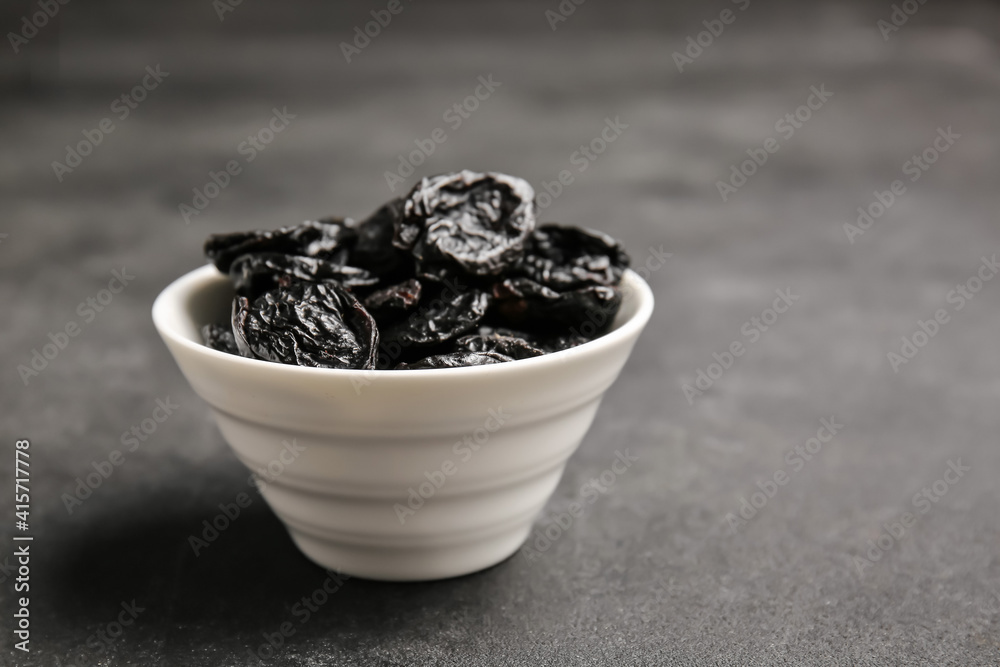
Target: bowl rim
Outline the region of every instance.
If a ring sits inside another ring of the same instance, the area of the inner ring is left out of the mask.
[[[515,372],[555,365],[562,365],[576,358],[597,355],[631,338],[636,339],[651,317],[654,304],[654,296],[648,284],[632,269],[626,270],[622,279],[638,302],[633,314],[618,327],[595,339],[574,347],[534,357],[493,364],[436,369],[418,369],[402,371],[391,369],[344,369],[307,367],[248,358],[212,349],[200,342],[195,342],[178,332],[172,317],[166,312],[170,306],[179,302],[200,289],[204,289],[209,282],[228,278],[209,262],[175,279],[158,294],[153,303],[151,313],[154,324],[162,339],[185,348],[195,355],[203,355],[250,370],[257,369],[262,372],[275,373],[301,374],[303,378],[340,377],[347,380],[394,377],[438,377]]]

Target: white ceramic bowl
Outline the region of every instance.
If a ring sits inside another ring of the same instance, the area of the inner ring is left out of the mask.
[[[216,351],[201,344],[200,327],[228,318],[234,291],[228,278],[209,265],[184,275],[164,289],[153,305],[154,324],[195,391],[213,408],[221,432],[240,458],[252,471],[264,470],[262,493],[302,551],[316,563],[351,575],[380,580],[422,580],[459,576],[491,566],[513,554],[528,537],[533,521],[555,489],[567,461],[588,430],[603,395],[620,372],[653,309],[653,295],[644,281],[631,270],[623,277],[623,304],[609,333],[581,346],[535,358],[478,367],[405,371],[368,371],[307,368],[249,359]]]

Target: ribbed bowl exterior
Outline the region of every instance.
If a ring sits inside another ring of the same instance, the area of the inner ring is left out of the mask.
[[[221,432],[238,456],[257,476],[259,489],[301,550],[316,563],[351,575],[380,580],[422,580],[459,576],[494,565],[514,553],[528,536],[533,521],[554,491],[567,461],[588,430],[605,390],[615,381],[652,310],[652,296],[643,280],[630,271],[623,282],[624,301],[611,333],[583,346],[538,358],[478,367],[421,371],[353,371],[304,368],[246,359],[214,351],[201,344],[199,327],[227,312],[232,293],[228,279],[209,265],[185,275],[166,288],[153,306],[154,323],[193,389],[213,408]]]

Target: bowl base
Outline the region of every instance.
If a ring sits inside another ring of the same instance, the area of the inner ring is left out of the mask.
[[[526,542],[533,524],[529,522],[472,542],[415,548],[405,550],[332,542],[290,528],[289,532],[296,545],[310,560],[327,569],[354,577],[383,581],[427,581],[462,576],[488,568],[503,561],[515,553]]]

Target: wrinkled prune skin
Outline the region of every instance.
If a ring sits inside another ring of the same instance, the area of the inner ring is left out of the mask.
[[[207,347],[220,351],[236,355],[240,355],[231,327],[226,325],[214,324],[209,324],[202,327],[201,332],[204,343]]]
[[[475,276],[498,275],[521,257],[525,240],[535,226],[534,191],[526,181],[515,177],[494,173],[481,173],[465,170],[455,173],[426,178],[415,186],[405,199],[402,217],[396,225],[393,243],[397,248],[410,251],[417,262],[419,275],[433,278],[442,267],[455,268]]]
[[[514,359],[524,359],[543,355],[544,351],[534,346],[522,337],[494,334],[487,335],[475,334],[461,337],[456,342],[456,347],[464,351],[483,353],[496,353]]]
[[[236,296],[233,307],[232,324],[237,347],[243,355],[280,363],[327,368],[374,369],[378,345],[378,331],[374,320],[349,291],[333,281],[324,283],[298,282],[266,292],[251,303],[246,297]]]
[[[457,292],[449,288],[444,288],[428,296],[415,313],[407,318],[388,327],[382,333],[385,344],[396,343],[403,347],[428,347],[441,344],[454,339],[475,327],[485,314],[490,302],[490,297],[487,292],[475,289]]]
[[[617,286],[630,262],[629,258],[620,243],[611,237],[600,232],[551,223],[538,227],[529,237],[526,243],[524,256],[515,268],[517,272],[546,287],[559,291],[575,289],[592,285]]]
[[[363,269],[331,262],[313,257],[286,255],[279,253],[244,254],[232,262],[229,272],[238,295],[244,296],[252,301],[265,292],[280,286],[286,286],[295,280],[318,282],[334,280],[345,286],[352,288],[375,285],[379,280]]]
[[[357,233],[346,220],[332,217],[316,221],[308,221],[298,225],[270,231],[253,231],[211,235],[205,242],[204,251],[222,273],[228,273],[234,260],[245,254],[276,253],[318,258],[335,263],[346,262],[348,247],[356,240]]]
[[[542,348],[546,353],[550,353],[572,348],[594,339],[578,332],[572,332],[568,334],[549,337],[543,341]]]
[[[502,327],[480,326],[478,332],[479,336],[488,337],[504,337],[517,338],[523,340],[530,346],[540,350],[545,354],[575,347],[591,340],[591,338],[578,331],[574,330],[563,334],[543,334],[521,331]]]
[[[587,321],[598,331],[603,331],[609,326],[621,304],[622,295],[616,288],[604,286],[591,286],[562,292],[558,292],[526,278],[512,278],[496,283],[493,292],[496,310],[501,317],[512,324],[544,329],[563,329],[567,327],[580,327]]]
[[[574,347],[602,335],[609,327],[623,299],[618,287],[630,260],[619,242],[602,233],[554,223],[536,226],[533,188],[521,179],[499,173],[464,171],[424,178],[404,197],[392,199],[360,222],[332,217],[274,230],[213,235],[205,242],[205,252],[220,270],[230,275],[237,292],[230,329],[212,324],[202,331],[206,345],[224,351],[282,363],[333,368],[445,368],[529,358]]]
[[[404,282],[378,290],[368,295],[363,302],[365,307],[381,325],[394,319],[398,319],[415,308],[420,299],[422,291],[422,284],[416,279],[411,279]]]
[[[476,352],[463,351],[431,356],[412,362],[397,364],[395,370],[414,370],[448,368],[483,365],[507,362],[514,359],[492,352]]]

